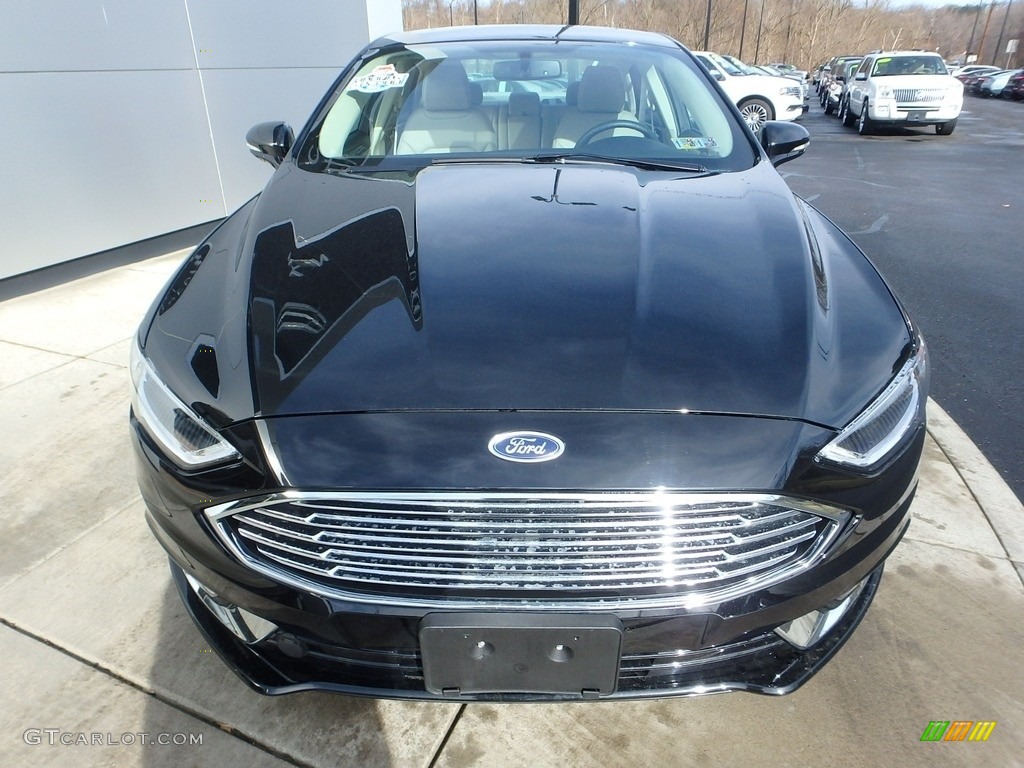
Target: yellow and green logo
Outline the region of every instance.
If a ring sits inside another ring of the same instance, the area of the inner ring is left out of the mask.
[[[930,721],[919,739],[923,742],[936,742],[940,741],[951,742],[973,741],[980,742],[988,741],[997,723],[996,721]]]

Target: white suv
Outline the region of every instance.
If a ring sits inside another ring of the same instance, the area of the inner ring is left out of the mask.
[[[794,120],[803,113],[802,85],[789,78],[760,74],[738,61],[734,63],[715,53],[693,50],[694,55],[720,84],[727,95],[737,106],[748,126],[756,133],[767,120]]]
[[[936,54],[917,51],[896,51],[892,52],[876,52],[865,56],[848,87],[847,95],[840,107],[840,116],[846,126],[857,125],[860,134],[870,134],[877,125],[902,125],[911,126],[934,125],[939,135],[953,134],[963,103],[963,83],[949,75],[943,60]]]

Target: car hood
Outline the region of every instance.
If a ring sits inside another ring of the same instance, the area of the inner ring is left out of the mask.
[[[235,287],[218,297],[220,321],[207,320],[216,343],[235,350],[248,343],[248,361],[236,351],[220,366],[219,422],[245,418],[243,389],[256,416],[405,411],[675,411],[779,417],[835,427],[846,423],[887,383],[911,339],[901,310],[871,265],[829,222],[792,195],[770,163],[763,162],[744,172],[702,176],[645,172],[602,164],[455,164],[430,167],[410,177],[313,174],[289,165],[281,168],[257,202],[240,212],[246,232],[241,248],[225,248],[219,281]],[[198,335],[186,301],[179,317],[161,319],[167,335],[190,340]]]

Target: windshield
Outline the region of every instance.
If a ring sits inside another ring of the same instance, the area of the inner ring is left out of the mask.
[[[719,54],[713,53],[703,54],[729,75],[741,76],[747,73],[738,67],[729,60]]]
[[[876,60],[872,73],[873,76],[920,75],[948,74],[947,70],[943,61],[939,56],[931,55],[923,55],[919,56],[902,56],[882,57]]]
[[[760,74],[756,69],[746,64],[734,56],[728,55],[722,55],[722,58],[729,62],[731,64],[742,74],[748,75],[753,74]]]
[[[296,156],[302,169],[321,172],[414,169],[436,161],[513,160],[546,161],[571,157],[644,161],[652,168],[658,163],[675,168],[724,171],[750,167],[757,158],[743,127],[712,88],[698,65],[682,51],[668,47],[564,41],[487,41],[398,46],[382,49],[358,64],[351,76],[341,81]]]

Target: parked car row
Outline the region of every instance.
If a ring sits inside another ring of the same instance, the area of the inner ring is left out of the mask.
[[[816,71],[819,100],[826,114],[837,114],[845,126],[856,127],[860,134],[866,135],[883,126],[934,126],[939,135],[953,134],[963,103],[964,83],[951,75],[943,59],[937,54],[924,51],[875,51],[862,56],[847,55],[835,57]]]
[[[987,97],[1020,99],[1024,98],[1024,69],[1002,69],[985,67],[983,71],[955,75],[964,85],[965,91],[973,95]],[[1020,75],[1011,83],[1015,75]]]

